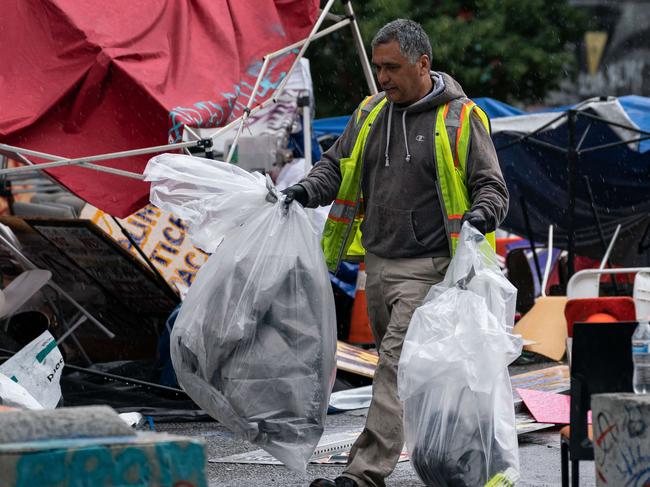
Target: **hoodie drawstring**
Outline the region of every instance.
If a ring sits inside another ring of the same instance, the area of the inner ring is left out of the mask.
[[[385,155],[385,167],[390,167],[390,159],[389,155],[390,141],[392,120],[393,108],[393,104],[394,103],[390,102],[388,115],[387,128]],[[409,163],[411,159],[408,143],[407,135],[405,117],[406,119],[406,111],[402,111],[402,124],[404,140],[406,151],[405,161]]]
[[[402,118],[402,122],[404,139],[406,151],[406,155],[405,160],[408,164],[410,162],[411,156],[409,150],[408,142],[407,138],[406,125],[405,123],[406,111],[403,111]]]
[[[391,129],[393,106],[392,102],[389,102],[388,122],[387,125],[387,139],[385,151],[385,167],[389,167],[390,165],[389,150]]]

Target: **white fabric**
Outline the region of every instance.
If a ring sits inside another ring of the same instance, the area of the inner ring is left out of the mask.
[[[491,120],[492,133],[507,132],[526,134],[536,131],[556,118],[560,116],[562,112],[547,112],[495,118]],[[639,127],[628,117],[617,98],[611,98],[606,101],[595,99],[586,100],[575,108],[580,111],[591,110],[598,116],[610,121],[637,128]],[[634,139],[639,133],[618,127],[609,126],[622,140]],[[544,129],[544,131],[553,130],[568,122],[566,115]],[[631,150],[638,150],[639,142],[627,144]]]

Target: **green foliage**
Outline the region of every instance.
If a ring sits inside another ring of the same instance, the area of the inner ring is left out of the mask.
[[[370,41],[379,28],[395,18],[410,18],[422,24],[430,38],[433,50],[432,66],[434,70],[447,72],[457,79],[470,97],[488,96],[511,103],[539,103],[548,91],[557,87],[562,79],[572,75],[576,67],[575,45],[582,38],[586,25],[586,19],[582,12],[569,5],[566,0],[442,0],[425,2],[421,0],[353,0],[352,4],[370,57]],[[344,28],[332,36],[314,42],[307,54],[310,59],[316,93],[317,117],[323,117],[351,113],[361,99],[368,91],[349,30]],[[341,5],[337,5],[338,13],[342,13]]]

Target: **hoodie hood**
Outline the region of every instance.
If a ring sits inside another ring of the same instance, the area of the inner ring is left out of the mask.
[[[404,106],[400,106],[390,102],[388,108],[388,120],[386,126],[386,144],[384,153],[385,165],[390,166],[390,150],[391,134],[393,118],[393,112],[399,112],[398,116],[401,120],[403,137],[405,149],[405,153],[404,157],[406,162],[410,162],[411,158],[407,136],[406,118],[407,114],[413,114],[422,112],[435,110],[437,106],[447,103],[451,100],[465,96],[463,89],[457,81],[447,74],[431,71],[430,73],[433,84],[432,90],[421,99],[410,105]]]
[[[399,111],[405,111],[411,113],[420,112],[433,109],[438,106],[446,103],[454,99],[466,96],[461,86],[456,80],[446,73],[430,71],[433,87],[429,93],[419,100],[412,104],[407,106],[402,106],[394,105],[394,110]]]

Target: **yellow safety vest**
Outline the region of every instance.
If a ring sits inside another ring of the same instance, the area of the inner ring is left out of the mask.
[[[342,260],[361,261],[366,252],[362,245],[360,226],[363,220],[364,208],[361,189],[362,169],[367,139],[372,124],[387,102],[383,94],[367,97],[358,107],[355,122],[356,139],[350,157],[340,159],[341,184],[325,225],[322,242],[323,249],[329,270],[336,271]],[[460,231],[462,215],[472,207],[466,181],[466,167],[470,138],[470,116],[474,111],[490,133],[490,122],[485,112],[472,101],[466,98],[459,98],[438,107],[434,129],[435,137],[436,178],[446,232],[449,244],[450,255],[454,255]],[[493,232],[485,236],[494,249],[495,243],[495,236]]]

